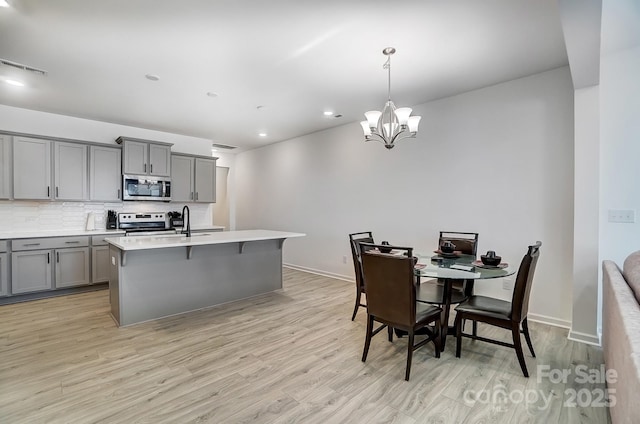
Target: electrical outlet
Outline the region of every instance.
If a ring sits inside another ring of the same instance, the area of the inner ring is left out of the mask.
[[[635,210],[608,210],[608,222],[615,223],[635,223]]]
[[[343,256],[342,260],[343,264],[347,264],[347,256]]]
[[[504,280],[503,278],[503,289],[505,290],[512,291],[513,289],[513,281],[505,278]]]

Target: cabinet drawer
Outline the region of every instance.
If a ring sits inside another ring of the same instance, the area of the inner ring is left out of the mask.
[[[102,235],[98,236],[91,236],[91,242],[92,246],[102,246],[107,245],[109,244],[104,241],[105,238],[111,237],[115,237],[112,235]]]
[[[89,238],[86,236],[81,236],[77,237],[62,237],[42,238],[22,239],[12,240],[12,250],[16,251],[33,250],[63,248],[80,247],[85,247],[89,245]]]
[[[8,241],[6,240],[0,240],[0,253],[5,252],[7,252],[8,245]]]

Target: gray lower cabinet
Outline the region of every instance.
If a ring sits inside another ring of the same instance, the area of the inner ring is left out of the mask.
[[[25,239],[17,239],[12,241],[11,266],[11,295],[84,285],[90,284],[90,260],[89,239],[86,235],[76,237],[60,237]]]
[[[92,236],[91,260],[92,270],[92,275],[91,282],[93,283],[108,282],[110,277],[110,264],[109,245],[103,240],[109,236],[105,235],[100,236]]]
[[[0,297],[9,295],[8,278],[8,253],[0,253]]]
[[[109,245],[103,246],[96,246],[92,247],[92,283],[107,282],[109,281],[110,266]]]
[[[12,252],[12,280],[11,289],[12,295],[46,290],[52,289],[52,275],[51,250],[36,250],[32,251]]]
[[[63,288],[90,284],[89,261],[89,247],[78,247],[80,248],[56,249],[54,252],[56,258],[55,263],[55,288]]]

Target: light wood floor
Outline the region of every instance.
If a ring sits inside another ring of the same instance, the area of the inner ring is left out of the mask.
[[[595,368],[602,363],[601,350],[567,340],[566,330],[532,323],[531,332],[538,359],[526,356],[532,378],[523,378],[513,350],[465,339],[461,359],[455,358],[453,338],[440,359],[434,358],[431,343],[415,352],[410,382],[405,382],[406,338],[389,343],[384,332],[374,338],[366,364],[361,362],[366,311],[362,308],[354,322],[350,321],[354,296],[352,284],[285,268],[284,290],[243,301],[126,328],[117,328],[108,313],[108,292],[102,291],[0,307],[0,423],[14,423],[318,423],[606,423],[609,419],[607,409],[564,407],[566,388],[585,389],[571,378],[567,384],[555,384],[535,376],[537,363],[560,369],[582,364]],[[475,402],[463,393],[494,393],[502,388],[515,396],[513,402]],[[549,408],[518,401],[517,394],[541,390],[552,398]],[[494,336],[509,333],[479,325],[480,335]]]

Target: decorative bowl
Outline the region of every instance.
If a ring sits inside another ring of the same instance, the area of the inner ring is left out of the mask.
[[[452,243],[449,241],[444,241],[441,245],[440,247],[440,251],[443,253],[447,253],[449,254],[454,252],[456,246]]]
[[[481,260],[484,265],[493,266],[498,266],[501,262],[501,257],[499,256],[493,256],[481,255]]]

